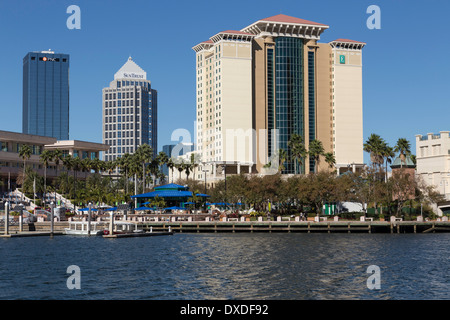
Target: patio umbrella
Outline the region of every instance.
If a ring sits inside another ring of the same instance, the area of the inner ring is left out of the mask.
[[[185,202],[185,204],[196,204],[193,202]]]

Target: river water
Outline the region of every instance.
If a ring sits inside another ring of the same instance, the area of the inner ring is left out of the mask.
[[[176,234],[170,236],[112,239],[97,237],[58,236],[52,237],[0,238],[0,299],[40,300],[44,299],[83,300],[186,300],[245,299],[260,300],[323,300],[354,299],[435,300],[450,299],[449,247],[450,234],[349,234],[241,233],[231,234]],[[380,286],[369,289],[367,278],[377,275]],[[73,284],[78,283],[80,289],[68,289],[68,278]],[[379,273],[368,273],[368,267],[379,266]],[[75,266],[79,268],[77,273],[68,272],[68,266]],[[72,275],[79,276],[74,281]]]

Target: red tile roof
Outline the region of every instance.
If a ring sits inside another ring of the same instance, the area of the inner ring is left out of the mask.
[[[213,41],[212,40],[209,40],[201,42],[202,43],[213,43]]]
[[[302,24],[311,25],[315,25],[326,26],[326,25],[319,23],[289,16],[283,14],[279,14],[274,16],[259,20],[262,21],[267,21],[278,22],[289,23]]]

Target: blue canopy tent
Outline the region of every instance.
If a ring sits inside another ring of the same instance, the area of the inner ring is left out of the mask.
[[[154,210],[153,208],[145,207],[140,207],[138,208],[133,209],[136,211],[141,211]]]
[[[172,206],[174,207],[169,207],[163,209],[165,210],[183,210],[187,209],[182,207],[176,206]]]
[[[190,191],[188,191],[188,187],[175,184],[168,184],[163,186],[155,187],[155,191],[137,195],[133,195],[131,198],[140,200],[153,199],[157,197],[163,198],[167,205],[177,206],[181,206],[182,203],[187,202],[189,198],[193,196],[193,193]]]
[[[199,197],[205,197],[203,198],[210,197],[212,196],[206,194],[199,193],[195,195]]]
[[[86,211],[89,211],[89,208],[84,208],[77,210],[80,211],[84,211],[82,212]],[[98,209],[92,208],[91,211],[98,211]]]
[[[110,208],[103,210],[105,211],[117,211],[117,207],[112,207]]]

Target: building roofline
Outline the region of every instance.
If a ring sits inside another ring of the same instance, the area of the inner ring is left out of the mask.
[[[280,14],[272,17],[261,19],[242,29],[240,31],[251,33],[258,37],[263,36],[285,36],[317,40],[320,39],[320,34],[330,27],[324,24],[302,19]]]
[[[361,49],[367,44],[364,42],[354,40],[346,39],[337,39],[330,42],[328,43],[334,48],[339,46],[340,47],[351,49]]]

